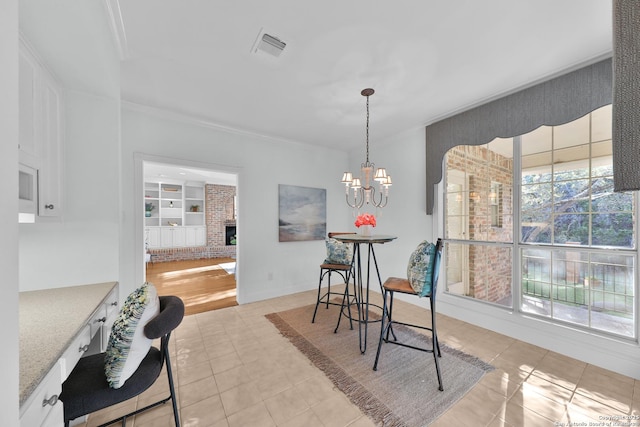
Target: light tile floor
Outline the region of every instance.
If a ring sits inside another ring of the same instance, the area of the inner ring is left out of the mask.
[[[172,361],[177,388],[182,425],[186,427],[202,426],[357,427],[374,426],[373,422],[365,416],[316,368],[283,337],[263,315],[315,302],[315,290],[264,301],[188,316],[172,335]],[[490,362],[497,369],[483,377],[475,387],[432,425],[440,427],[463,426],[467,427],[605,425],[603,417],[621,417],[619,425],[640,426],[640,419],[624,419],[625,416],[640,416],[640,381],[614,373],[517,340],[444,316],[439,316],[438,331],[442,342]],[[138,398],[91,415],[84,427],[92,427],[162,396],[168,386],[164,373],[153,387]],[[130,427],[173,426],[172,407],[168,404],[139,415],[126,423]],[[426,317],[425,309],[397,301],[395,316],[401,313],[407,321]]]

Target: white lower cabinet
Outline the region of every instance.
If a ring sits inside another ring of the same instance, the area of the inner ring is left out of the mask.
[[[60,402],[53,406],[41,425],[41,427],[60,427],[64,425],[64,410],[62,402]]]
[[[118,298],[119,298],[118,287],[112,292],[107,299],[105,303],[106,309],[106,320],[103,325],[101,331],[101,347],[100,351],[105,353],[107,346],[112,327],[119,313]]]
[[[145,230],[145,243],[146,247],[151,249],[156,248],[161,248],[161,227],[147,227]]]
[[[186,235],[186,246],[204,246],[206,243],[206,229],[203,227],[191,227],[187,226],[189,227],[185,227]]]
[[[119,312],[118,302],[119,298],[119,286],[115,286],[90,317],[88,322],[80,329],[58,360],[53,366],[20,409],[20,427],[60,427],[64,426],[63,402],[58,400],[59,396],[62,391],[62,383],[66,380],[81,357],[97,352],[104,352],[111,328]]]
[[[176,247],[182,247],[186,246],[186,235],[184,227],[161,227],[161,247],[165,248]]]
[[[59,361],[61,369],[61,377],[63,382],[67,379],[73,369],[82,356],[86,353],[90,346],[91,342],[91,329],[90,325],[85,325],[78,336],[74,339],[68,348],[64,352]]]
[[[63,402],[58,400],[60,394],[62,390],[62,385],[61,366],[57,362],[40,383],[32,394],[21,412],[20,423],[21,427],[54,426],[59,427],[64,425],[64,420],[63,416],[56,416],[56,412],[62,414]]]
[[[206,227],[202,226],[173,226],[168,227],[145,227],[145,242],[147,249],[156,249],[182,247],[202,246],[206,245]]]

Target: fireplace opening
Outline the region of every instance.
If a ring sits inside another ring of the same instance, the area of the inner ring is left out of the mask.
[[[225,245],[229,246],[230,245],[236,245],[237,240],[236,235],[236,226],[234,225],[229,225],[225,226]]]

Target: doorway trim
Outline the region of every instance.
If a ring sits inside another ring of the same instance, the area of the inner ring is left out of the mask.
[[[241,222],[241,199],[240,195],[241,181],[241,168],[232,166],[216,164],[177,158],[154,155],[136,152],[134,155],[134,201],[134,227],[135,231],[134,242],[134,271],[136,283],[142,283],[145,279],[145,266],[146,266],[144,238],[144,204],[137,201],[142,201],[144,197],[144,162],[160,163],[175,166],[209,170],[236,175],[237,220],[237,224]],[[242,301],[241,292],[241,269],[239,268],[241,255],[240,244],[236,249],[236,297],[238,301]],[[243,242],[242,229],[240,226],[237,230],[239,242]]]

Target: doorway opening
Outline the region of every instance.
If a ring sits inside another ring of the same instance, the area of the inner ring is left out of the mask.
[[[206,168],[200,165],[174,163],[170,160],[157,161],[142,160],[142,178],[144,210],[143,229],[144,257],[144,275],[146,280],[154,284],[160,295],[177,295],[184,301],[186,315],[237,305],[237,282],[236,278],[237,246],[236,228],[237,224],[237,174]],[[229,228],[233,226],[232,243],[229,234]]]

